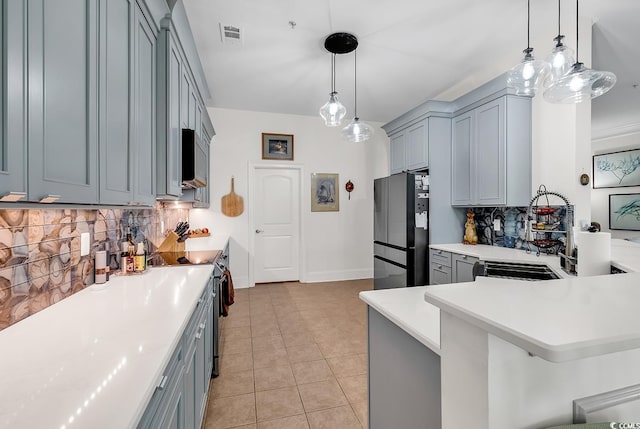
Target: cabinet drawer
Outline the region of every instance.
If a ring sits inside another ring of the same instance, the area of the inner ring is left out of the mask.
[[[445,266],[441,264],[431,262],[430,285],[448,284],[452,282],[451,267]]]
[[[445,266],[451,267],[451,253],[438,249],[431,249],[430,252],[431,257],[430,261],[432,264],[435,263]]]

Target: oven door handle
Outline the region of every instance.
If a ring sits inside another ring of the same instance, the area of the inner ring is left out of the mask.
[[[484,264],[478,261],[473,266],[472,272],[473,276],[473,280],[475,281],[477,276],[486,276],[486,268]]]

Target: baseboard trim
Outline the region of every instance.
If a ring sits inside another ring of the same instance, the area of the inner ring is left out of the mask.
[[[373,278],[373,269],[361,269],[359,270],[349,270],[333,271],[311,272],[306,273],[303,283],[313,283],[333,281],[341,281]]]

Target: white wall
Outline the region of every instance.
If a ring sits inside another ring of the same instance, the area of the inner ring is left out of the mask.
[[[301,282],[311,282],[373,277],[373,179],[388,175],[389,149],[387,136],[378,123],[370,123],[375,129],[374,137],[366,142],[351,145],[340,137],[341,128],[327,128],[320,117],[316,117],[210,108],[209,110],[216,132],[211,148],[211,209],[192,210],[189,217],[192,228],[207,226],[215,233],[225,233],[231,236],[230,250],[231,266],[235,287],[249,287],[249,231],[253,230],[249,224],[248,212],[251,201],[248,195],[248,171],[251,163],[280,164],[285,161],[262,161],[261,132],[294,134],[294,164],[303,166],[302,219],[303,245],[301,259],[304,263],[300,271]],[[338,173],[340,185],[340,212],[310,212],[310,174],[315,173]],[[220,211],[220,198],[230,192],[230,178],[235,175],[235,192],[244,198],[245,212],[237,218],[226,217]],[[344,186],[349,179],[356,186],[349,202]]]
[[[532,197],[536,194],[538,187],[543,183],[549,191],[558,192],[566,196],[575,207],[575,222],[578,226],[582,220],[590,222],[591,216],[591,186],[581,186],[579,179],[583,172],[590,175],[591,167],[591,102],[587,101],[576,104],[563,105],[550,103],[544,100],[542,87],[533,99],[532,114]],[[589,68],[591,60],[591,19],[580,17],[580,60]],[[576,25],[563,28],[564,34],[573,34]]]
[[[640,185],[634,187],[593,189],[591,193],[591,215],[593,220],[600,223],[603,231],[609,231],[609,194],[640,193]],[[640,148],[640,133],[629,134],[593,141],[592,146],[593,154],[599,154]],[[623,231],[617,230],[611,232],[613,238],[623,238],[640,237],[640,231]]]

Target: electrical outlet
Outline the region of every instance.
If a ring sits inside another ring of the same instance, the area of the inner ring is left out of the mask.
[[[81,243],[80,256],[84,256],[89,254],[90,252],[90,234],[88,233],[81,233]]]
[[[494,231],[500,231],[501,227],[501,224],[500,219],[494,219],[493,224]]]

